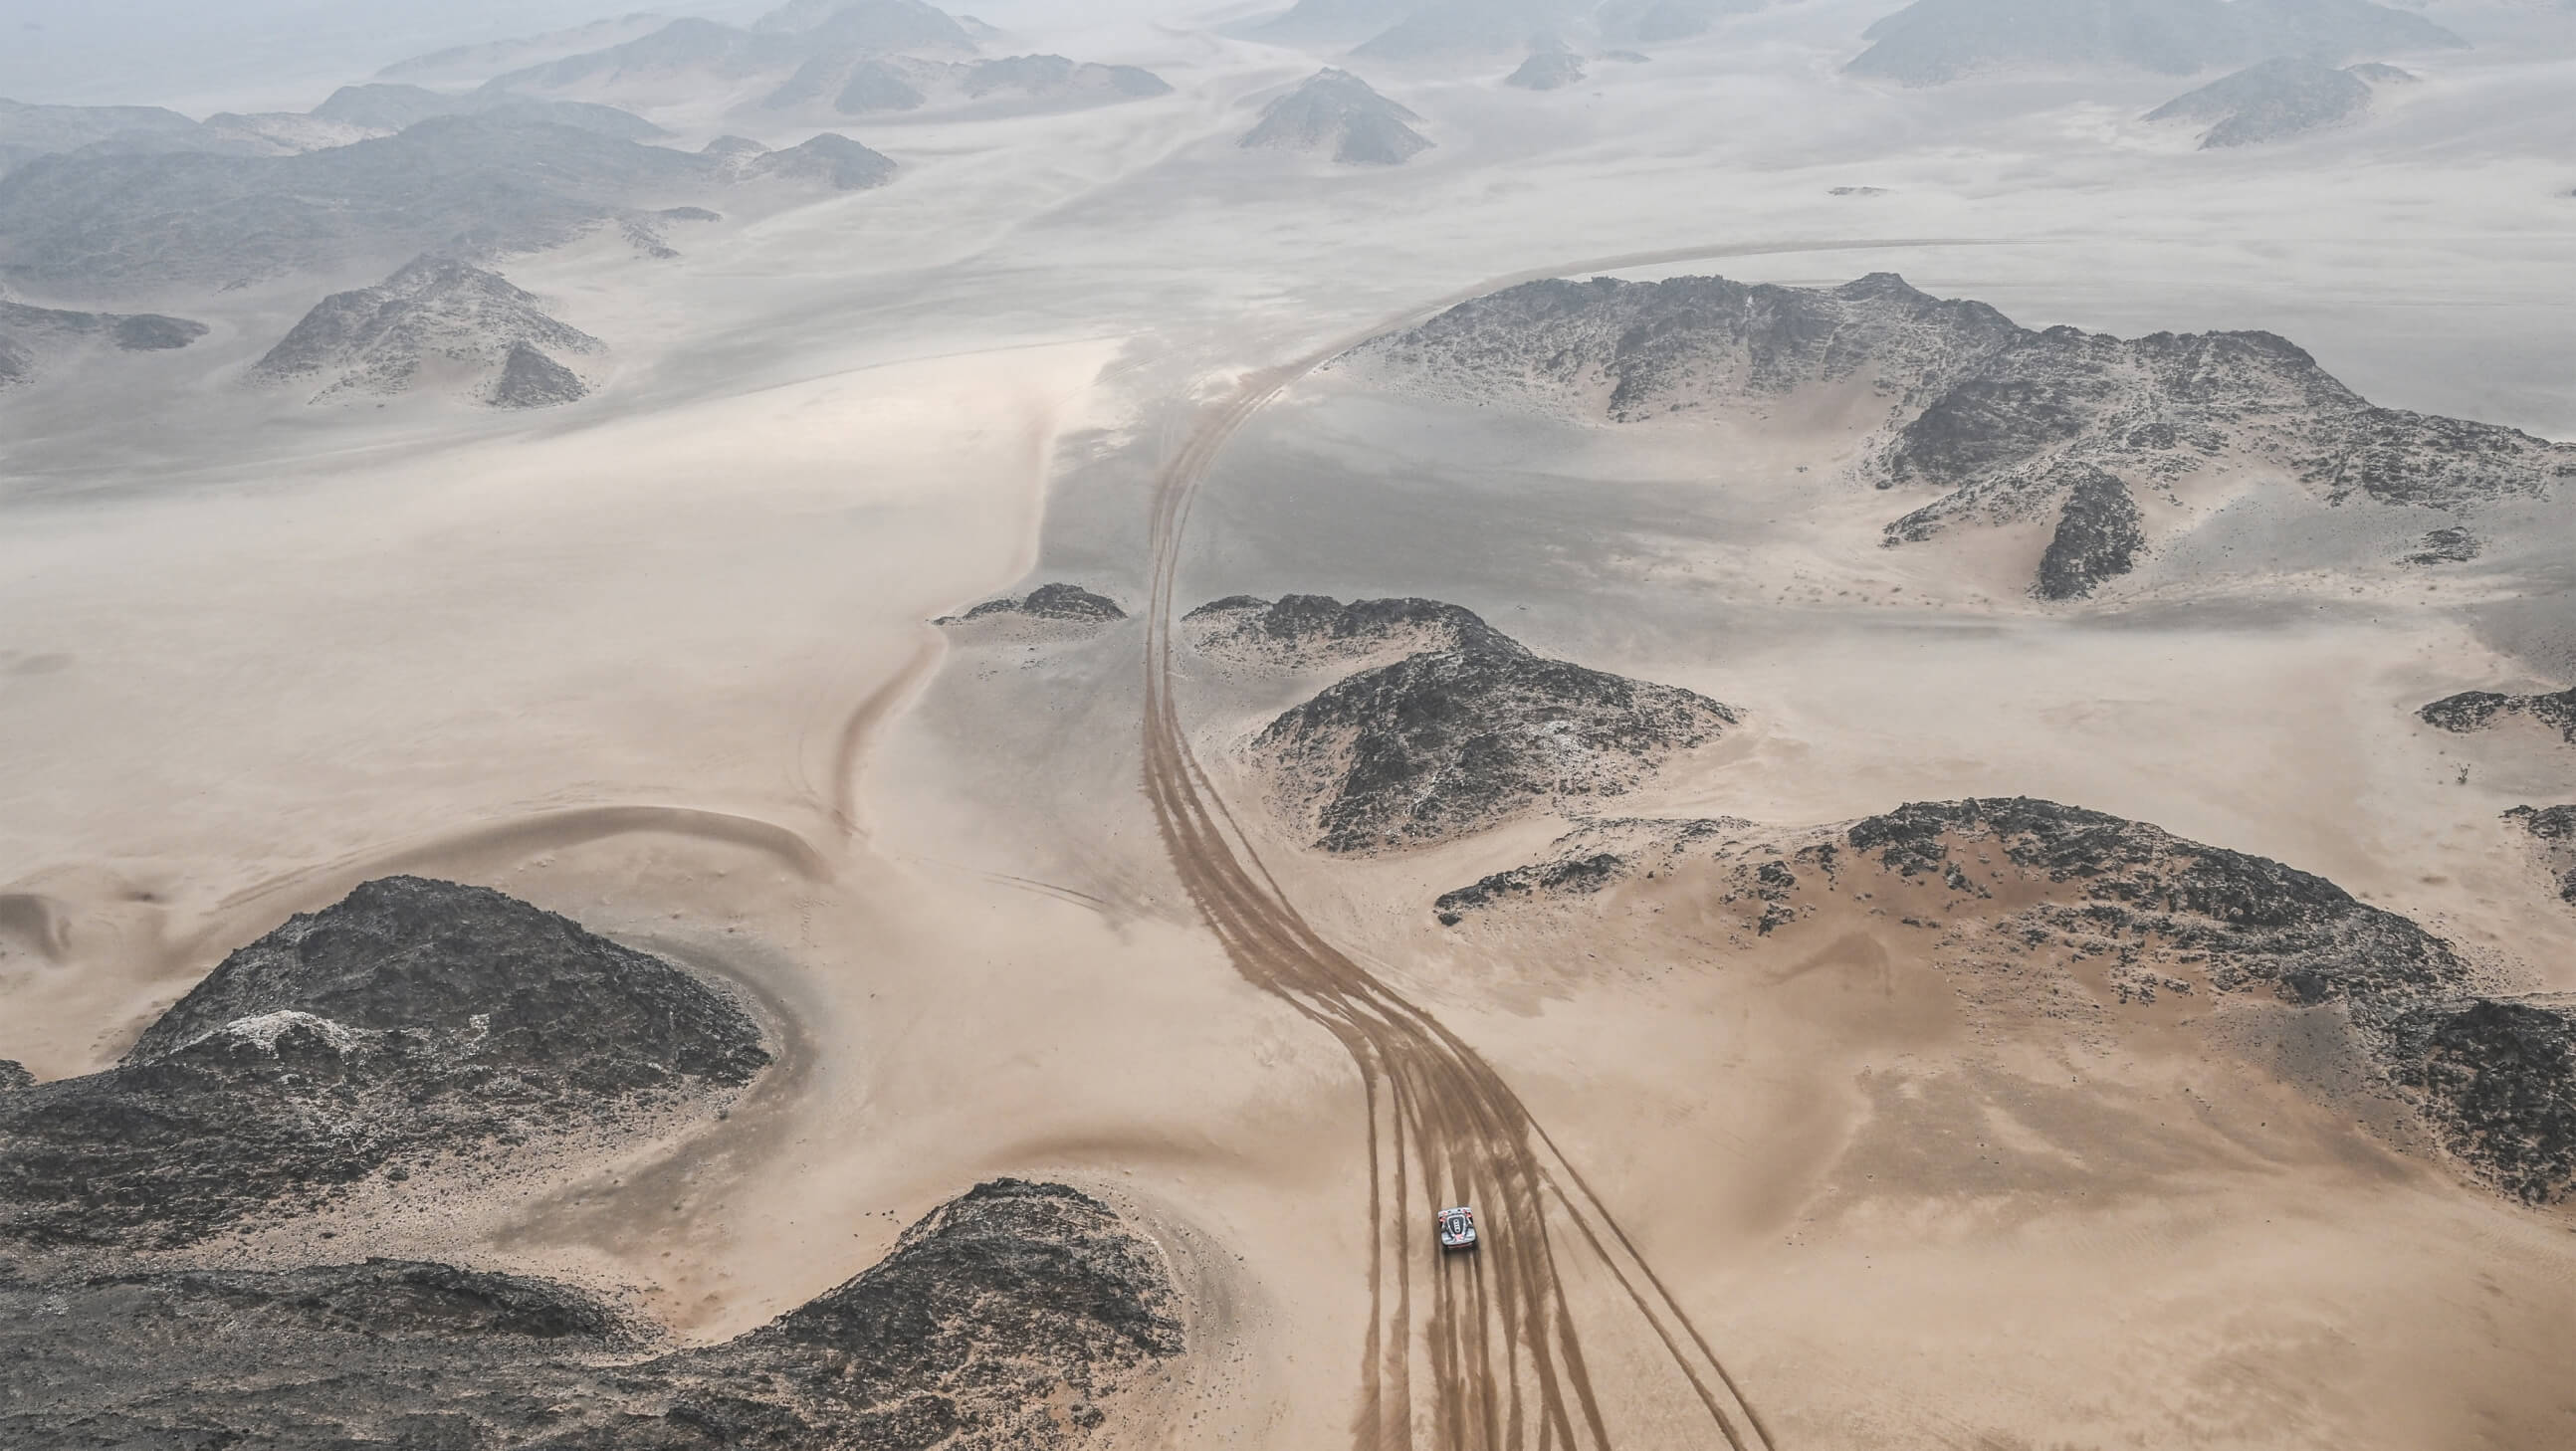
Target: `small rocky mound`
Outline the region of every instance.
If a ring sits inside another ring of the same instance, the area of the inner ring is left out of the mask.
[[[849,138],[826,131],[796,146],[763,153],[749,162],[747,174],[822,185],[835,191],[855,191],[882,187],[893,180],[899,168],[891,159]]]
[[[1547,859],[1486,876],[1472,884],[1443,894],[1434,901],[1434,913],[1444,926],[1458,926],[1468,914],[1508,902],[1590,895],[1619,882],[1670,870],[1695,853],[1703,856],[1739,846],[1758,831],[1754,824],[1734,817],[1690,820],[1613,819],[1588,824],[1556,840]]]
[[[533,401],[540,393],[566,391],[558,373],[571,378],[576,390],[554,401],[570,401],[588,390],[556,356],[592,356],[605,350],[598,340],[547,315],[535,297],[495,274],[451,257],[423,256],[377,286],[330,295],[308,313],[252,370],[253,381],[271,385],[321,383],[314,403],[350,394],[388,396],[407,392],[427,376],[464,374],[471,397],[500,406],[541,406]]]
[[[1531,55],[1505,80],[1505,84],[1526,90],[1541,91],[1553,90],[1580,83],[1587,74],[1581,57],[1565,51],[1542,51]]]
[[[2555,881],[2560,897],[2572,906],[2576,906],[2576,804],[2540,808],[2524,805],[2504,813],[2504,819],[2520,828],[2529,836],[2540,859]]]
[[[1386,656],[1509,642],[1478,616],[1459,606],[1418,598],[1363,600],[1346,605],[1327,596],[1287,595],[1275,602],[1248,596],[1232,596],[1203,605],[1183,616],[1182,633],[1189,645],[1202,654],[1234,663],[1301,669],[1356,662]]]
[[[2060,601],[2087,597],[2103,582],[2130,572],[2145,543],[2141,514],[2125,483],[2115,476],[2089,466],[2070,464],[2063,469],[2075,478],[2062,507],[2058,526],[2040,563],[2035,593],[2041,598]]]
[[[612,1133],[655,1112],[706,1106],[747,1085],[769,1060],[756,1025],[729,999],[667,963],[588,934],[573,922],[486,889],[398,876],[364,884],[338,905],[291,921],[230,957],[151,1026],[114,1068],[0,1094],[0,1236],[38,1244],[188,1244],[247,1220],[316,1208],[379,1173],[398,1179],[431,1160],[584,1131]]]
[[[2423,537],[2416,551],[2404,557],[2400,562],[2412,567],[2428,567],[2473,561],[2483,553],[2483,543],[2466,528],[2446,527],[2428,531]]]
[[[2374,91],[2359,68],[2341,69],[2304,56],[2268,59],[2178,97],[2146,115],[2148,122],[2188,122],[2209,125],[2200,142],[2202,149],[2218,149],[2277,141],[2358,119],[2369,112]]]
[[[1076,625],[1102,625],[1126,619],[1126,612],[1111,599],[1074,584],[1058,582],[1042,586],[1023,597],[998,599],[978,604],[961,615],[941,617],[933,623],[947,625],[1011,616]]]
[[[523,342],[514,342],[488,399],[493,406],[514,409],[551,407],[577,401],[588,394],[588,385],[575,373]]]
[[[2576,1198],[2576,1004],[2563,999],[2483,999],[2422,1005],[2399,1014],[2389,1026],[2387,1048],[2390,1078],[2414,1093],[2450,1153],[2495,1187],[2529,1204],[2554,1204]]]
[[[1276,718],[1248,745],[1249,755],[1273,781],[1283,805],[1321,851],[1345,853],[1423,845],[1473,833],[1532,807],[1625,795],[1672,755],[1714,740],[1740,718],[1731,708],[1687,690],[1624,678],[1539,656],[1490,629],[1486,634],[1351,676]]]
[[[87,348],[104,347],[126,352],[171,350],[186,347],[209,332],[204,323],[158,314],[104,314],[37,307],[0,298],[0,389],[34,378],[47,360]]]
[[[1356,75],[1330,67],[1266,106],[1260,122],[1238,142],[1244,148],[1318,152],[1330,149],[1334,161],[1345,164],[1398,165],[1434,144],[1410,128],[1421,117],[1376,92]]]
[[[2508,717],[2526,717],[2559,732],[2569,744],[2576,744],[2576,686],[2567,690],[2548,694],[2516,695],[2478,691],[2460,693],[2428,704],[2419,711],[2419,718],[2431,726],[2453,733],[2470,733],[2489,729]]]
[[[259,1446],[298,1451],[391,1445],[429,1451],[487,1447],[806,1451],[819,1447],[1061,1451],[1111,1419],[1104,1403],[1136,1372],[1184,1351],[1174,1289],[1157,1250],[1098,1201],[1066,1187],[1001,1179],[980,1186],[913,1225],[885,1261],[804,1306],[729,1342],[637,1360],[647,1333],[580,1289],[540,1280],[392,1260],[278,1271],[179,1271],[28,1278],[0,1265],[0,1360],[43,1367],[43,1393],[0,1400],[0,1441],[10,1445]]]

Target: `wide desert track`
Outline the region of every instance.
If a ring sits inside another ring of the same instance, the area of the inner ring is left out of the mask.
[[[1965,243],[1948,239],[1873,239],[1684,248],[1585,261],[1490,280],[1333,343],[1295,362],[1249,374],[1181,440],[1158,474],[1153,496],[1142,774],[1172,863],[1199,910],[1246,979],[1286,1000],[1341,1042],[1362,1074],[1369,1111],[1371,1321],[1362,1351],[1358,1451],[1430,1446],[1491,1451],[1609,1449],[1614,1437],[1584,1354],[1577,1314],[1598,1325],[1605,1311],[1642,1325],[1669,1360],[1685,1414],[1653,1416],[1653,1425],[1710,1427],[1734,1451],[1774,1451],[1776,1444],[1753,1405],[1610,1212],[1499,1076],[1474,1050],[1315,931],[1270,874],[1191,752],[1171,687],[1176,578],[1192,503],[1229,440],[1282,390],[1350,347],[1470,297],[1535,278],[1719,257]],[[1480,1253],[1421,1272],[1430,1211],[1444,1203],[1475,1203],[1485,1232]],[[1584,1294],[1611,1303],[1577,1305],[1567,1268],[1582,1266]],[[1681,1435],[1683,1444],[1712,1445],[1705,1430]]]

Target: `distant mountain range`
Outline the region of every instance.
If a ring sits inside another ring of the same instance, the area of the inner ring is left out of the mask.
[[[2291,55],[2328,63],[2401,52],[2465,47],[2466,40],[2420,15],[2361,0],[1990,0],[1918,0],[1869,28],[1870,46],[1847,66],[1851,73],[1914,85],[1936,85],[1983,73],[2026,69],[2115,68],[2184,75]]]
[[[623,222],[650,236],[656,208],[697,199],[747,176],[806,176],[840,188],[883,184],[893,164],[843,137],[817,141],[745,168],[715,157],[627,140],[502,107],[483,114],[436,116],[389,137],[299,155],[254,157],[198,152],[139,155],[86,152],[40,158],[0,179],[0,277],[58,292],[121,294],[178,286],[222,287],[300,272],[392,265],[427,249],[456,248],[483,254],[554,246],[604,223]],[[874,164],[854,170],[846,164],[854,151]]]
[[[1376,61],[1421,62],[1490,58],[1568,43],[1599,45],[1650,45],[1687,39],[1707,32],[1723,15],[1762,9],[1766,0],[1300,0],[1289,11],[1258,28],[1263,37],[1295,43],[1348,45],[1355,56]]]

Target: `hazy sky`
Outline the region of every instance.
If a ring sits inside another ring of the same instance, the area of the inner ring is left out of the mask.
[[[615,0],[0,0],[0,97],[27,102],[167,104],[194,114],[213,109],[309,106],[336,84],[359,79],[396,60],[445,46],[522,35],[643,9],[732,19],[768,9],[775,0],[695,0],[681,5],[620,4]]]

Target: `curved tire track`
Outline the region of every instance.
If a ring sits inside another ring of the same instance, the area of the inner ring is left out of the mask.
[[[1350,347],[1471,297],[1538,278],[1725,256],[1969,243],[1941,238],[1685,248],[1599,259],[1489,280],[1245,379],[1186,436],[1158,474],[1153,488],[1143,776],[1169,857],[1185,888],[1241,973],[1335,1036],[1360,1070],[1369,1110],[1371,1322],[1364,1342],[1355,1444],[1359,1451],[1394,1451],[1419,1444],[1484,1451],[1607,1449],[1613,1439],[1586,1360],[1561,1256],[1588,1262],[1618,1288],[1610,1311],[1637,1317],[1656,1339],[1702,1416],[1734,1451],[1774,1451],[1775,1441],[1733,1377],[1613,1216],[1509,1087],[1472,1048],[1318,934],[1272,877],[1191,751],[1172,690],[1175,581],[1192,504],[1227,443],[1281,391]],[[1486,1232],[1479,1253],[1438,1266],[1426,1291],[1414,1286],[1416,1234],[1439,1204],[1477,1202]]]

